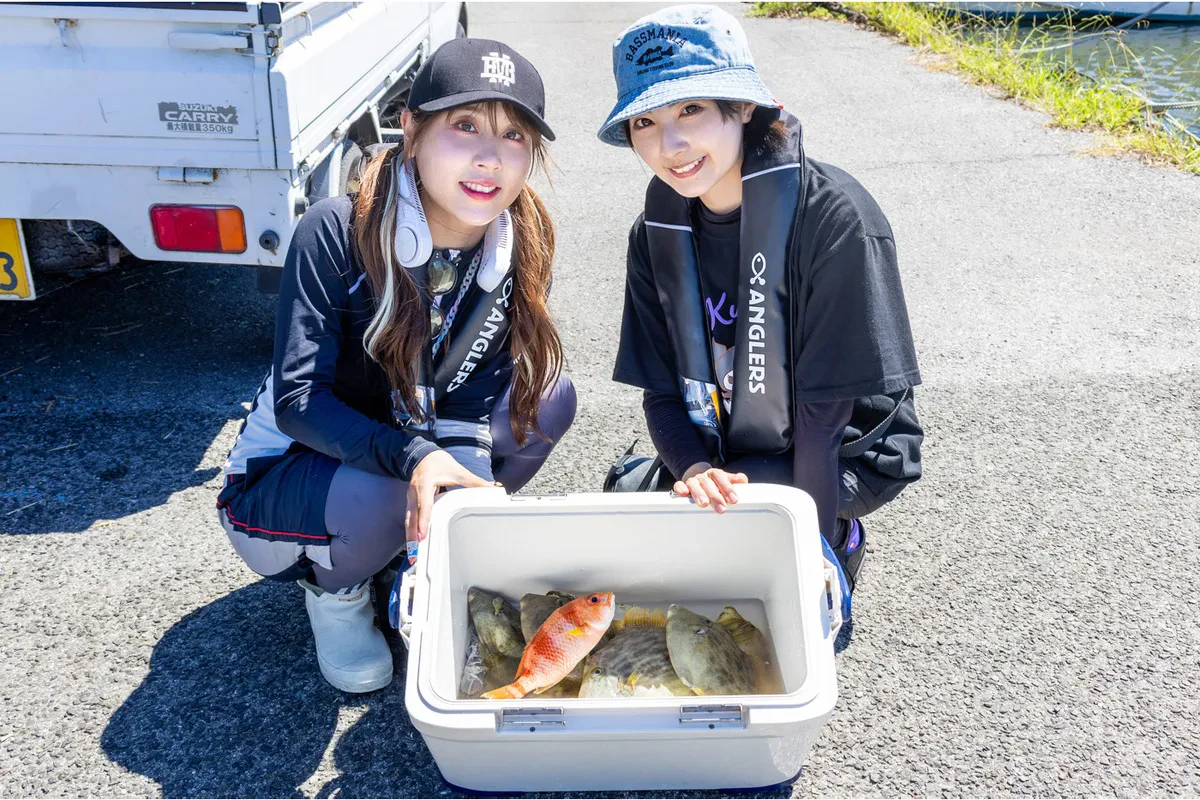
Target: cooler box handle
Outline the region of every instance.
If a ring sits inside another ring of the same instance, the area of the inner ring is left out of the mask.
[[[409,569],[398,574],[389,595],[388,608],[389,621],[392,627],[397,630],[406,648],[409,648],[412,625],[412,608],[414,600],[416,584],[415,569]]]
[[[824,536],[820,536],[824,561],[824,597],[829,615],[828,638],[835,640],[843,624],[852,618],[851,595],[846,577],[831,547]]]

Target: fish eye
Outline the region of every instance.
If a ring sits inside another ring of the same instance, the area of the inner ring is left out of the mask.
[[[593,604],[598,603],[600,600],[599,595],[594,595],[589,598],[589,602]]]
[[[603,676],[604,672],[603,668],[596,667],[598,668],[594,669],[592,674],[597,677]]]
[[[706,628],[700,627],[695,630],[696,635],[705,636],[707,632]]]

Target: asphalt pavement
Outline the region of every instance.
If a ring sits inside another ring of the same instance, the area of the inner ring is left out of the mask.
[[[839,22],[747,19],[745,24],[763,79],[804,123],[807,154],[849,170],[877,198],[893,225],[923,378],[916,402],[927,431],[924,480],[870,520],[871,552],[856,606],[854,641],[838,657],[839,703],[796,784],[756,796],[1196,795],[1200,790],[1200,244],[1200,180],[1123,157],[1096,156],[1093,136],[1047,128],[1047,117],[921,64],[910,48]],[[403,664],[390,688],[364,698],[341,694],[319,677],[299,587],[259,581],[230,550],[213,513],[220,466],[270,358],[275,301],[256,293],[252,270],[233,267],[155,263],[74,282],[46,280],[37,303],[0,305],[0,794],[15,796],[454,797],[403,711]],[[609,44],[645,7],[478,4],[472,8],[472,34],[508,41],[539,67],[546,81],[556,169],[545,196],[560,233],[553,301],[580,398],[577,421],[528,491],[596,491],[612,460],[644,429],[638,392],[610,381],[621,310],[626,236],[649,175],[632,153],[602,145],[593,134],[612,103]]]

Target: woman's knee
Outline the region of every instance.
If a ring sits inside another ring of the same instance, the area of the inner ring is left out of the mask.
[[[326,506],[326,526],[331,538],[344,540],[348,539],[377,541],[398,535],[403,538],[407,496],[407,484],[397,479],[373,474],[342,465],[335,474],[329,490]]]

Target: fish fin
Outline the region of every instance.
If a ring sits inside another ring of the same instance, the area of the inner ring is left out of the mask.
[[[725,624],[729,621],[735,621],[744,619],[733,606],[725,606],[723,610],[716,620],[720,624]]]
[[[498,596],[493,598],[492,605],[494,614],[498,616],[503,612],[504,602],[502,598]]]
[[[626,685],[631,689],[635,688],[641,676],[635,669],[628,676],[625,681]]]
[[[480,698],[492,700],[517,699],[524,697],[527,693],[521,686],[519,681],[485,693]]]
[[[580,626],[571,629],[565,632],[566,635],[576,637],[586,635],[588,632],[588,628],[585,626]]]
[[[661,609],[649,609],[633,606],[626,613],[621,622],[623,629],[629,627],[660,627],[665,628],[667,624],[667,617]]]

